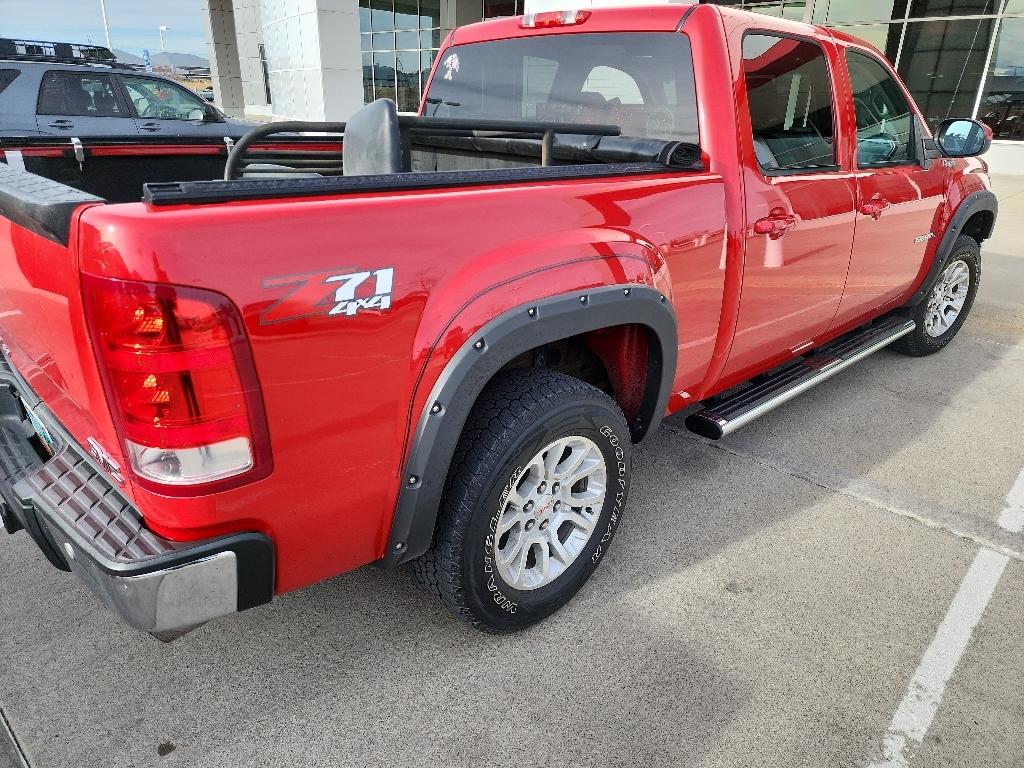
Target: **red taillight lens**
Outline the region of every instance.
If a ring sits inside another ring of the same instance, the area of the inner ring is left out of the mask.
[[[591,16],[591,10],[569,10],[567,11],[550,11],[524,15],[520,22],[521,28],[540,28],[576,25],[584,23]]]
[[[241,318],[229,300],[220,294],[193,288],[84,276],[83,287],[90,326],[110,405],[129,460],[141,483],[165,493],[178,487],[183,492],[218,490],[262,477],[269,473],[269,448],[265,418],[258,383]]]

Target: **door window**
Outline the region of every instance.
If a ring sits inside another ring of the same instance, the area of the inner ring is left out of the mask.
[[[0,69],[0,94],[20,75],[20,70],[16,69],[8,69]]]
[[[48,72],[43,76],[37,107],[38,115],[60,115],[90,117],[124,117],[123,113],[117,99],[111,75],[84,73],[57,70]]]
[[[831,78],[824,52],[817,44],[799,39],[757,33],[745,35],[743,42],[744,71],[756,159],[764,172],[797,169],[827,169],[836,167],[834,133],[833,102]]]
[[[201,120],[205,113],[205,104],[200,97],[165,81],[159,79],[121,75],[122,81],[140,118],[187,120]]]
[[[916,154],[913,150],[914,114],[901,89],[887,69],[878,61],[867,55],[848,50],[846,57],[850,75],[857,127],[857,161],[859,167],[872,167],[916,163]]]

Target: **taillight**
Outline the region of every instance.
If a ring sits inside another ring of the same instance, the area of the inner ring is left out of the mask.
[[[260,389],[242,322],[236,307],[221,294],[193,288],[129,281],[83,275],[83,287],[89,323],[110,407],[129,462],[141,485],[163,493],[194,493],[220,490],[267,476],[270,470],[269,442]]]
[[[520,22],[521,28],[540,28],[575,25],[584,23],[591,15],[591,10],[568,10],[566,11],[551,11],[524,15]]]

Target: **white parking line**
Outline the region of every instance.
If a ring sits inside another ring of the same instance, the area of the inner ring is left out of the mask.
[[[911,680],[906,694],[896,711],[883,742],[883,760],[872,764],[872,768],[903,768],[908,765],[907,747],[911,742],[921,744],[941,702],[945,687],[969,642],[974,629],[983,614],[1009,558],[983,548],[976,556],[933,639]]]
[[[1006,555],[983,548],[978,552],[934,637],[911,680],[906,694],[896,710],[883,742],[883,760],[871,764],[870,768],[905,768],[909,765],[908,746],[922,744],[941,702],[945,687],[959,662],[1009,560]],[[1012,532],[1024,531],[1024,469],[1007,496],[1005,507],[998,520],[1000,526]]]

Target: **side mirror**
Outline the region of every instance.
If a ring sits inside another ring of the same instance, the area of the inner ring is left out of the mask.
[[[943,154],[947,157],[973,157],[983,154],[990,147],[992,140],[992,131],[988,126],[976,120],[964,119],[947,119],[940,124],[936,133],[936,141]]]
[[[203,122],[214,123],[220,123],[224,122],[224,117],[216,107],[211,104],[205,104],[203,111]]]

